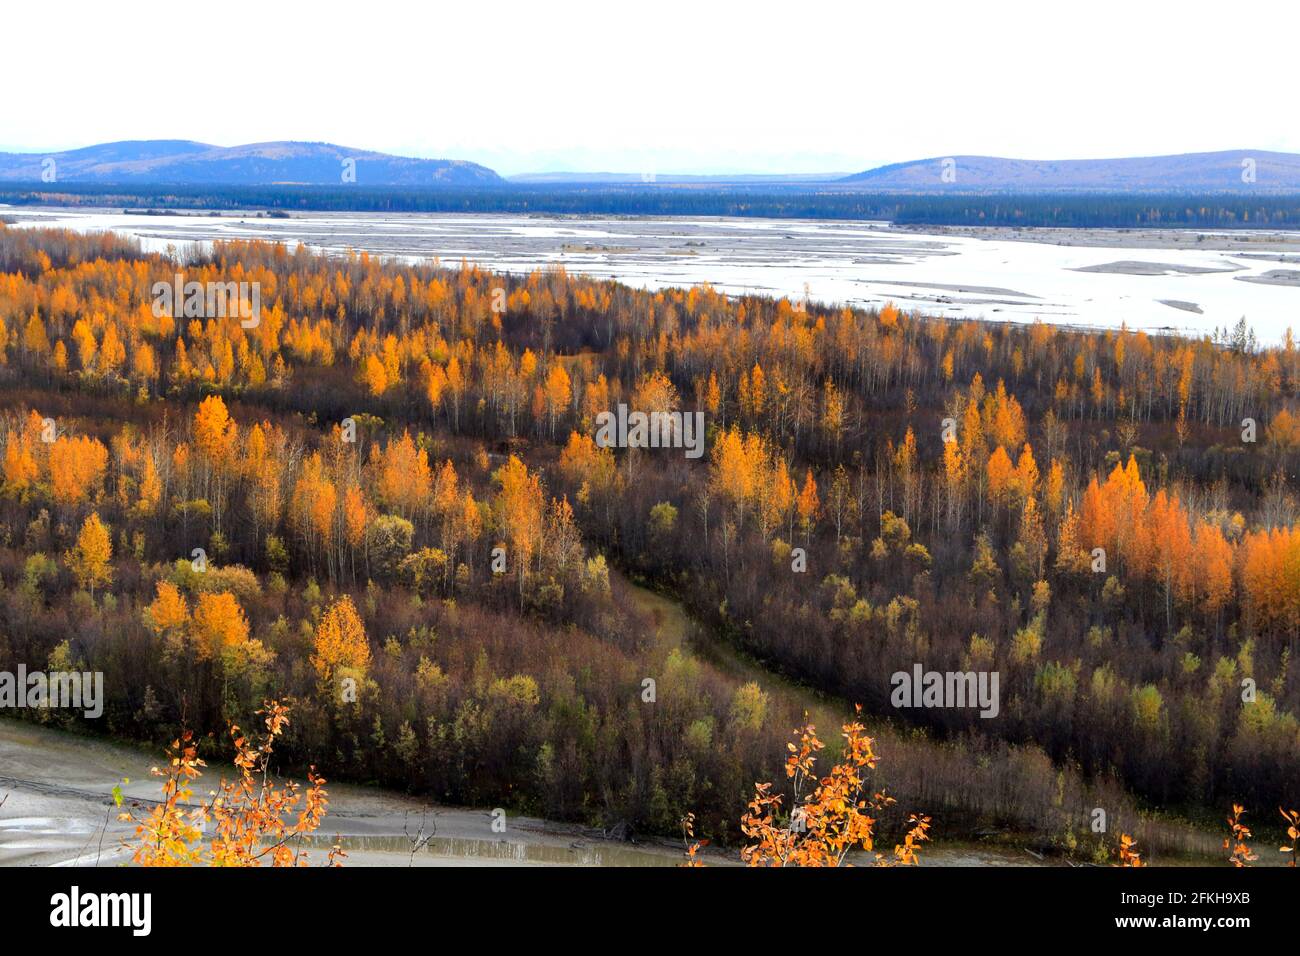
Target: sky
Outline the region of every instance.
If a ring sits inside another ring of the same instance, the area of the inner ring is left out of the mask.
[[[128,0],[122,3],[6,4],[0,46],[0,151],[48,152],[123,139],[186,138],[226,146],[273,140],[309,140],[411,156],[472,160],[507,174],[561,170],[672,173],[851,172],[911,159],[977,154],[1039,159],[1098,158],[1233,149],[1300,151],[1294,76],[1285,45],[1300,23],[1295,0],[1210,5],[1203,0],[1045,3],[847,0],[838,3],[695,0],[688,2],[425,0],[299,3],[235,0],[214,5]]]

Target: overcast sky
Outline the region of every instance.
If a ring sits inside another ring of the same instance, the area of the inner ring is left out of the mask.
[[[974,154],[1038,158],[1092,158],[1229,149],[1300,151],[1291,46],[1300,18],[1295,0],[1228,4],[1139,0],[1044,3],[847,0],[841,3],[692,0],[688,2],[419,0],[284,4],[268,0],[197,5],[174,1],[113,3],[7,3],[0,54],[0,150],[45,152],[122,139],[179,138],[224,145],[283,139],[316,140],[404,155],[472,159],[504,173],[559,170],[651,172],[847,172],[914,158]]]

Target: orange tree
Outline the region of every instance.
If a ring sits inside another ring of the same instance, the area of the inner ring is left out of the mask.
[[[824,747],[811,723],[797,731],[799,744],[787,743],[790,753],[785,763],[786,776],[792,781],[794,809],[783,822],[780,818],[782,795],[772,793],[771,783],[755,783],[755,794],[741,820],[742,833],[751,840],[741,851],[742,860],[753,867],[836,867],[849,865],[848,856],[854,849],[874,853],[878,813],[895,802],[882,791],[871,793],[863,776],[878,764],[873,739],[865,734],[865,727],[855,720],[841,727],[845,745],[843,758],[821,779],[815,773],[816,753]],[[913,814],[908,817],[909,828],[902,843],[895,845],[892,858],[875,852],[873,864],[880,866],[918,864],[917,847],[929,837],[930,817]],[[687,843],[688,866],[697,866],[700,843],[691,844],[693,815],[682,821]]]
[[[317,830],[325,814],[328,801],[323,779],[310,767],[306,791],[293,781],[278,787],[269,777],[269,765],[275,741],[288,725],[288,705],[269,700],[261,712],[267,732],[261,744],[254,744],[232,723],[230,730],[235,750],[234,765],[239,775],[232,781],[222,780],[219,791],[210,792],[207,801],[191,805],[192,781],[201,776],[205,762],[198,757],[192,733],[186,730],[168,749],[168,766],[151,770],[163,780],[163,800],[141,818],[127,811],[119,819],[136,823],[136,842],[126,844],[136,864],[149,867],[180,866],[306,866],[308,857],[301,847],[301,838]],[[328,863],[337,867],[345,855],[337,844],[329,850]],[[204,842],[210,825],[214,836]]]

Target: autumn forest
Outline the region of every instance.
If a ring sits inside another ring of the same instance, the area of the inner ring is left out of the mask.
[[[295,702],[275,749],[284,766],[461,804],[670,837],[683,827],[723,848],[743,843],[742,815],[758,780],[788,788],[808,766],[783,774],[786,745],[810,698],[849,720],[855,703],[884,760],[876,770],[855,733],[827,745],[897,797],[878,806],[881,831],[903,842],[923,809],[950,836],[1007,828],[1072,857],[1107,856],[1119,827],[1174,852],[1167,821],[1214,821],[1235,801],[1267,814],[1300,801],[1300,526],[1292,480],[1300,460],[1300,357],[1293,343],[1261,349],[1243,326],[1227,341],[930,318],[889,305],[875,312],[690,288],[651,293],[554,270],[496,276],[466,263],[403,265],[360,254],[334,258],[261,242],[227,242],[165,258],[120,237],[0,228],[0,667],[103,672],[103,718],[46,710],[27,718],[163,748],[185,726],[199,754],[217,756],[229,723],[252,725],[267,698]],[[671,448],[613,448],[596,441],[598,416],[618,406],[703,413],[706,454],[696,461]],[[925,669],[1000,674],[1000,708],[993,718],[962,707],[898,708],[889,675]],[[152,288],[183,271],[186,281],[258,284],[258,321],[158,313]],[[680,603],[692,625],[683,648],[659,642],[646,590]],[[1104,839],[1089,828],[1089,810],[1102,805],[1118,823]],[[768,685],[726,663],[735,658],[774,677]]]

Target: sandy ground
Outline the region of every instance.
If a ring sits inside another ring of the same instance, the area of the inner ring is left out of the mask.
[[[128,858],[121,841],[132,835],[131,825],[117,822],[111,796],[114,785],[121,785],[126,803],[137,802],[137,811],[145,811],[160,792],[159,780],[148,773],[158,757],[135,748],[6,719],[0,721],[0,860],[0,865],[116,865]],[[348,855],[346,865],[523,865],[668,866],[681,862],[680,851],[669,845],[638,845],[594,838],[583,828],[525,817],[507,816],[505,833],[493,833],[491,810],[447,807],[380,790],[330,782],[328,814],[313,856],[320,859],[337,834]],[[229,767],[210,767],[202,780],[213,781],[233,775]],[[433,838],[413,853],[413,842],[433,831]]]
[[[1210,268],[1154,262],[1126,260],[1076,268],[1078,272],[1147,276],[1180,275],[1197,275],[1235,271],[1234,268]]]
[[[1300,271],[1278,269],[1280,270],[1270,270],[1260,275],[1236,277],[1239,281],[1291,287],[1300,287]]]
[[[988,240],[1002,240],[1100,248],[1113,247],[1129,249],[1191,249],[1232,252],[1246,250],[1275,252],[1300,251],[1300,232],[1280,230],[1238,230],[1208,231],[1184,229],[1128,229],[1106,228],[947,226],[892,226],[891,230],[903,233],[976,238]]]

